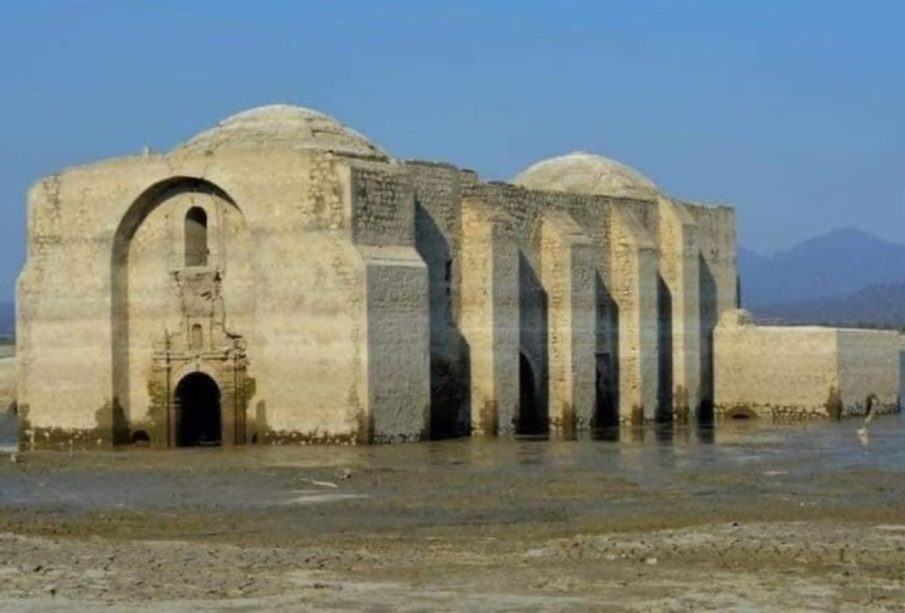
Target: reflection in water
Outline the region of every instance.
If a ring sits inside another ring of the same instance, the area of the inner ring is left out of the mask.
[[[0,409],[0,451],[10,451],[15,449],[17,445],[17,437],[18,419],[15,414]]]
[[[698,442],[705,444],[713,444],[715,441],[715,429],[714,425],[711,421],[710,423],[699,423],[695,428]]]
[[[674,430],[672,422],[663,422],[655,424],[652,428],[653,429],[656,441],[661,444],[672,444],[673,440]]]
[[[612,427],[604,427],[593,430],[591,434],[593,440],[612,442],[618,442],[620,439],[620,427],[610,426]]]
[[[532,501],[545,486],[544,500],[579,501],[578,492],[591,498],[581,503],[596,504],[593,492],[602,479],[617,479],[644,488],[665,488],[689,494],[711,495],[714,487],[707,479],[720,473],[722,493],[750,496],[752,475],[800,492],[837,480],[840,471],[874,469],[905,472],[905,430],[901,416],[883,416],[872,422],[870,447],[861,447],[857,434],[860,421],[824,422],[776,426],[761,421],[723,422],[710,426],[680,425],[603,429],[568,440],[554,437],[517,437],[506,439],[455,439],[414,444],[352,447],[289,446],[167,450],[125,449],[115,452],[87,452],[74,455],[45,452],[24,454],[26,464],[45,465],[39,476],[9,462],[0,463],[0,504],[52,504],[74,509],[120,507],[172,508],[182,505],[215,505],[219,508],[260,508],[284,503],[288,493],[298,489],[301,478],[336,482],[347,469],[354,476],[342,482],[341,488],[378,500],[390,490],[416,508],[428,508],[420,497],[432,492],[442,502],[470,499],[481,492],[505,491],[507,496]]]

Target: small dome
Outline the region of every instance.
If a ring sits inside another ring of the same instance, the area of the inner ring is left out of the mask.
[[[511,182],[517,185],[530,189],[620,197],[649,200],[655,198],[659,191],[654,183],[633,169],[613,160],[597,155],[584,152],[577,152],[566,155],[552,158],[536,163],[517,175]]]
[[[184,151],[211,151],[226,147],[283,147],[326,151],[347,155],[389,159],[387,153],[363,136],[331,117],[316,111],[302,107],[289,105],[269,105],[251,109],[231,116],[221,121],[212,129],[202,132],[177,148]]]

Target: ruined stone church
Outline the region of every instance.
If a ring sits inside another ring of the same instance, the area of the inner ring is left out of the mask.
[[[324,114],[295,106],[259,107],[230,117],[165,154],[145,152],[66,170],[38,182],[29,193],[28,255],[18,286],[17,400],[22,446],[107,446],[144,441],[156,447],[297,442],[390,442],[472,434],[575,433],[599,427],[669,420],[688,421],[736,411],[844,412],[858,410],[866,391],[878,394],[887,409],[897,405],[898,335],[855,331],[847,346],[831,328],[805,348],[796,340],[777,356],[767,355],[800,331],[788,329],[768,339],[738,311],[734,210],[673,199],[635,170],[595,154],[575,153],[538,162],[508,182],[483,182],[474,172],[443,163],[398,160],[367,139]],[[870,383],[843,368],[845,351],[882,365]],[[806,393],[788,391],[802,383],[784,380],[803,368],[809,378]],[[799,359],[797,349],[827,358],[818,364]],[[763,394],[798,395],[788,401],[763,401]]]

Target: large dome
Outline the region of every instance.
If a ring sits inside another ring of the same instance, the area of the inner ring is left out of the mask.
[[[231,116],[221,121],[213,128],[197,135],[177,148],[184,151],[212,151],[223,148],[266,147],[283,147],[327,151],[348,155],[381,158],[385,159],[389,157],[383,150],[363,136],[329,116],[307,108],[290,105],[269,105],[251,109]]]
[[[649,200],[656,197],[659,191],[654,183],[633,169],[613,160],[597,155],[584,152],[577,152],[566,155],[552,158],[536,163],[517,175],[511,182],[517,185],[530,189],[613,196]]]

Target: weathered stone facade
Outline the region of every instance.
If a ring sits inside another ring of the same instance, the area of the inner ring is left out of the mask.
[[[714,336],[720,316],[737,308],[734,213],[728,207],[707,207],[667,197],[634,170],[598,156],[577,153],[537,164],[508,183],[483,183],[474,173],[445,164],[397,160],[328,116],[297,107],[271,106],[235,115],[168,153],[120,158],[67,170],[38,182],[29,193],[28,258],[18,285],[18,409],[23,446],[105,446],[143,441],[155,446],[300,442],[392,442],[445,436],[578,431],[606,425],[709,418],[718,402],[714,385]]]
[[[821,417],[836,418],[866,414],[869,395],[876,396],[875,412],[880,413],[898,412],[900,378],[899,367],[901,344],[900,334],[895,331],[844,329],[810,326],[790,327],[753,325],[744,310],[724,314],[716,332],[716,353],[719,357],[715,378],[718,416],[733,418],[764,417],[782,421]]]

